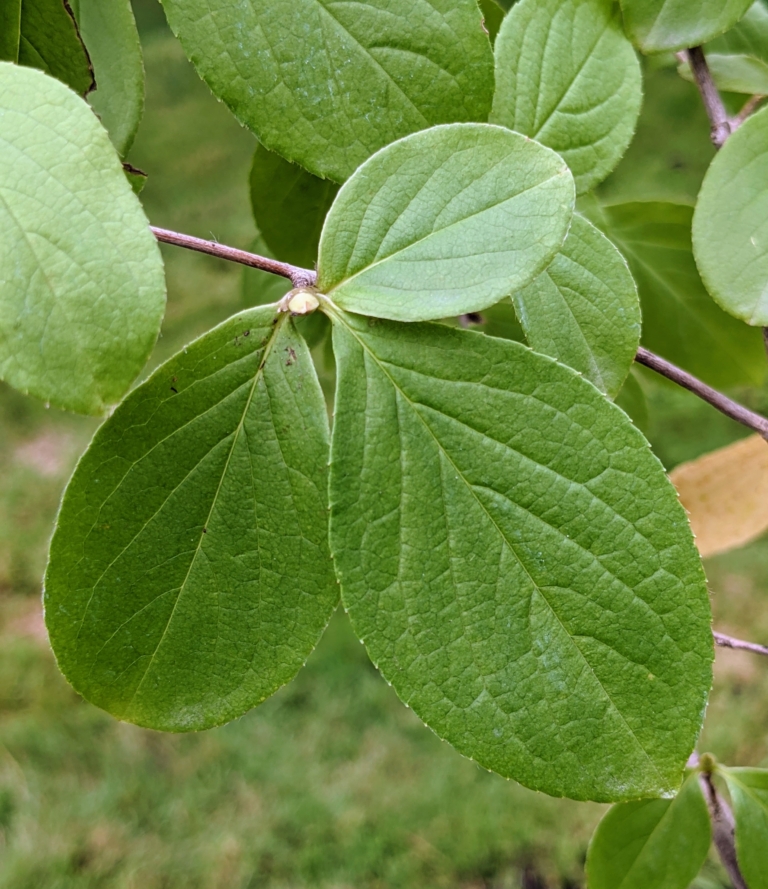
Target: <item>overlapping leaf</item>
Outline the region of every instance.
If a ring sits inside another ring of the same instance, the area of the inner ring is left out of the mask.
[[[687,889],[706,859],[711,840],[710,819],[696,773],[687,778],[674,800],[652,799],[623,803],[613,807],[601,821],[590,844],[586,865],[589,889]]]
[[[160,729],[178,731],[207,728],[241,715],[294,676],[319,638],[339,598],[327,544],[327,499],[328,427],[324,402],[306,345],[286,317],[270,306],[245,311],[212,331],[165,364],[128,397],[97,434],[68,487],[52,544],[45,588],[46,621],[60,668],[80,693],[119,718]]]
[[[726,311],[752,325],[768,326],[768,188],[765,184],[768,176],[768,108],[754,115],[730,137],[713,162],[704,180],[693,220],[693,245],[697,264],[709,292]]]
[[[255,221],[261,235],[273,253],[282,261],[306,268],[315,268],[319,241],[325,218],[338,190],[338,185],[330,180],[323,180],[259,145],[255,152],[250,175],[251,202]]]
[[[529,345],[537,351],[551,356],[581,372],[602,391],[612,397],[618,395],[633,361],[640,339],[640,311],[637,290],[625,260],[611,242],[583,217],[576,215],[563,247],[550,266],[527,287],[513,295],[513,300]]]
[[[14,386],[64,408],[98,414],[119,400],[139,373],[155,343],[165,304],[164,272],[158,247],[107,135],[88,106],[61,83],[33,69],[0,63],[0,296],[0,376]]]
[[[486,767],[549,794],[617,801],[676,790],[699,729],[710,684],[712,651],[706,584],[681,505],[647,443],[624,414],[575,372],[518,344],[441,325],[394,324],[335,311],[332,315],[338,376],[331,472],[331,539],[345,606],[372,659],[403,700],[442,737]]]
[[[715,386],[762,382],[765,371],[765,354],[761,336],[722,311],[709,296],[698,274],[691,247],[691,223],[694,209],[685,205],[657,202],[637,202],[604,207],[593,219],[619,248],[627,260],[638,287],[643,315],[642,342],[651,349]]]
[[[143,112],[144,98],[144,71],[140,44],[130,0],[73,0],[72,6],[93,65],[98,88],[89,97],[89,101],[107,130],[119,154],[124,157],[132,145]]]
[[[605,178],[618,162],[631,140],[640,110],[641,100],[641,72],[635,53],[622,31],[619,14],[611,0],[523,0],[507,15],[496,42],[496,84],[491,121],[532,137],[560,153],[573,171],[579,193],[587,191]]]
[[[21,22],[21,0],[5,0],[0,6],[0,61],[18,62]]]
[[[476,0],[361,0],[351,3],[334,0],[248,0],[235,4],[227,0],[163,0],[168,17],[187,53],[211,88],[256,135],[262,144],[320,176],[344,181],[364,160],[381,147],[412,132],[443,122],[485,120],[490,109],[493,87],[492,54]]]
[[[70,7],[64,0],[23,0],[21,7],[18,59],[19,64],[39,69],[64,82],[80,95],[84,95],[94,88],[93,71],[89,57],[81,38]]]
[[[756,0],[741,20],[734,28],[707,44],[705,48],[708,66],[719,89],[727,91],[764,95],[768,94],[768,9],[761,0]],[[690,66],[686,63],[680,65],[679,70],[683,77],[692,81]]]
[[[327,217],[321,238],[318,265],[318,287],[343,308],[374,316],[406,321],[435,319],[484,309],[527,284],[549,264],[562,245],[573,212],[574,182],[565,164],[554,152],[504,128],[483,124],[453,124],[417,133],[383,149],[363,165],[341,189]]]
[[[748,10],[753,0],[666,0],[621,0],[621,6],[627,31],[638,47],[647,53],[682,49],[697,46],[708,41],[732,27]]]
[[[768,770],[749,768],[720,768],[719,771],[726,780],[732,800],[736,824],[735,838],[739,866],[750,889],[768,889]]]

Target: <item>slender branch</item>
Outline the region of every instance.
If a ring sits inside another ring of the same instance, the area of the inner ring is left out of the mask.
[[[313,286],[316,282],[317,277],[315,272],[214,242],[204,240],[191,236],[170,231],[152,226],[151,230],[158,241],[214,256],[222,259],[241,264],[287,278],[297,287]]]
[[[703,103],[711,125],[711,139],[716,148],[721,148],[732,131],[731,124],[721,97],[712,77],[701,46],[697,46],[687,50],[687,56],[695,82],[702,97]]]
[[[695,394],[725,415],[760,434],[764,439],[768,440],[768,419],[739,404],[696,378],[687,372],[640,346],[635,358],[637,362],[649,368]]]
[[[737,858],[735,842],[735,821],[730,807],[723,797],[717,792],[710,772],[704,771],[699,775],[699,781],[706,800],[712,824],[714,843],[722,863],[726,870],[732,882],[735,889],[749,889],[740,870]]]
[[[760,94],[757,94],[750,97],[735,116],[730,119],[730,127],[732,132],[739,128],[746,120],[756,110],[760,104],[766,97]]]
[[[768,647],[755,643],[734,638],[713,630],[713,636],[716,644],[723,647],[745,650],[768,657]]]

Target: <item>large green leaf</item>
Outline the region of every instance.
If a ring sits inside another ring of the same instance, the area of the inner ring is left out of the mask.
[[[706,45],[707,62],[716,84],[721,90],[764,95],[768,94],[768,9],[761,0],[756,0],[741,20],[729,31]],[[680,72],[686,79],[693,80],[690,66],[686,63],[679,67]]]
[[[644,52],[648,53],[693,47],[708,41],[732,27],[746,12],[754,0],[620,0],[626,29],[636,45]]]
[[[439,735],[486,767],[538,790],[579,799],[620,800],[675,791],[699,730],[711,678],[712,646],[707,588],[685,515],[661,466],[627,416],[575,372],[519,344],[437,324],[398,324],[332,311],[338,380],[331,467],[331,539],[344,604],[372,659],[403,700]]]
[[[633,362],[640,338],[640,309],[636,286],[625,260],[611,242],[583,217],[576,215],[563,248],[548,268],[527,287],[513,295],[513,300],[528,342],[533,349],[553,357],[581,372],[602,391],[612,397],[618,394]]]
[[[82,41],[70,7],[65,0],[21,0],[20,39],[18,55],[19,64],[39,69],[64,82],[80,95],[84,95],[94,87],[93,71],[88,54]]]
[[[721,310],[709,296],[698,274],[691,247],[691,224],[694,209],[685,205],[660,202],[639,202],[602,207],[602,217],[593,219],[617,245],[627,260],[638,287],[643,315],[642,342],[649,348],[715,386],[724,386],[746,383],[759,384],[764,378],[766,362],[761,336]]]
[[[674,800],[650,799],[624,803],[612,807],[600,823],[590,843],[586,865],[589,889],[687,889],[705,861],[711,841],[711,830],[708,810],[699,785],[698,775],[694,773],[687,778]]]
[[[768,770],[749,768],[721,768],[717,769],[726,780],[733,803],[736,826],[735,838],[739,865],[750,889],[768,889]]]
[[[124,157],[132,145],[143,112],[144,98],[144,72],[141,48],[131,5],[129,0],[74,0],[73,7],[83,39],[87,47],[94,69],[97,88],[89,97],[89,101],[108,131],[119,154]]]
[[[573,180],[565,164],[554,152],[509,130],[485,124],[453,124],[417,133],[385,148],[367,161],[341,189],[327,217],[321,238],[318,265],[318,287],[344,309],[402,321],[434,319],[483,309],[527,284],[551,262],[563,243],[572,216],[574,197]]]
[[[316,262],[320,236],[325,219],[338,190],[338,185],[332,181],[321,179],[258,144],[254,157],[250,175],[251,204],[257,227],[274,255],[282,261],[306,268],[313,268]]]
[[[170,22],[202,77],[240,120],[252,129],[262,144],[320,176],[344,181],[368,156],[391,141],[431,125],[457,121],[481,121],[487,119],[493,92],[492,54],[476,0],[243,0],[162,0]]]
[[[202,729],[233,719],[260,702],[294,676],[316,644],[337,603],[338,591],[327,546],[328,422],[324,403],[307,347],[289,318],[271,306],[249,310],[223,323],[162,366],[124,402],[98,432],[67,489],[53,540],[45,587],[46,620],[60,669],[84,697],[120,718],[154,728],[177,731]]]
[[[0,336],[0,376],[15,387],[68,409],[97,414],[120,399],[143,367],[156,340],[165,306],[165,280],[159,249],[107,134],[87,105],[61,83],[35,70],[0,62]]]
[[[4,0],[0,5],[0,61],[18,62],[21,21],[21,0]]]
[[[617,164],[632,138],[641,105],[641,71],[634,50],[624,35],[617,10],[612,0],[522,0],[507,14],[496,42],[496,84],[491,121],[532,137],[559,152],[573,171],[578,193],[587,191],[605,178]]]
[[[726,311],[751,325],[768,326],[768,185],[768,109],[764,109],[746,121],[728,140],[712,163],[702,186],[693,221],[693,245],[697,264],[709,292]]]

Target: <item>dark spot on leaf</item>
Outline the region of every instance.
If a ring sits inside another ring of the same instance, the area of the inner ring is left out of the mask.
[[[289,357],[285,364],[288,366],[292,366],[296,361],[297,357],[295,351],[292,347],[286,347],[285,351],[287,352]]]
[[[250,330],[247,330],[243,332],[242,336],[244,337],[248,337],[250,334]]]

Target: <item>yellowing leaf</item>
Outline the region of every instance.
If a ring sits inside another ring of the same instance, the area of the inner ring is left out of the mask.
[[[670,476],[689,515],[699,551],[703,558],[744,546],[768,530],[768,444],[758,435],[754,435],[677,467]]]

